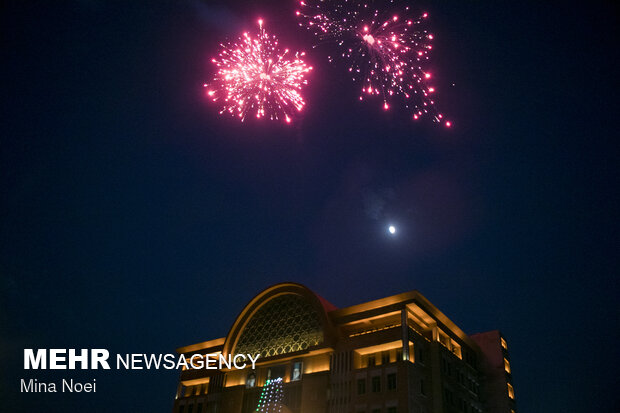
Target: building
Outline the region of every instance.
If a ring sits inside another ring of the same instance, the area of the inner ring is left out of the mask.
[[[252,412],[309,413],[507,413],[516,412],[510,362],[505,338],[497,331],[468,336],[416,290],[345,308],[337,308],[304,286],[292,283],[281,283],[268,288],[252,299],[239,314],[226,337],[178,348],[177,352],[186,356],[213,354],[261,354],[255,369],[236,370],[224,368],[220,370],[190,369],[182,370],[172,413],[248,413]]]
[[[484,356],[481,360],[480,367],[484,381],[483,392],[482,397],[485,401],[485,406],[489,412],[515,412],[516,408],[514,388],[512,380],[512,373],[507,342],[498,330],[488,332],[475,334],[470,336],[478,345]],[[506,390],[509,394],[506,398]]]

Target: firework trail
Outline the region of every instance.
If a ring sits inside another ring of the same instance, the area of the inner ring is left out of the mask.
[[[297,112],[301,111],[305,104],[301,91],[303,85],[307,84],[306,75],[312,68],[303,62],[304,53],[291,54],[288,49],[281,49],[275,36],[269,35],[263,27],[263,21],[258,20],[259,28],[257,35],[253,37],[246,32],[236,43],[221,44],[221,50],[217,58],[212,59],[218,70],[212,82],[204,85],[210,98],[222,105],[221,113],[228,112],[238,117],[243,121],[249,113],[258,118],[268,118],[272,120],[283,120],[290,123]]]
[[[384,1],[381,10],[376,3],[351,0],[302,0],[297,15],[301,19],[300,26],[305,27],[316,35],[321,42],[335,41],[340,49],[339,53],[346,63],[353,80],[361,85],[360,100],[380,96],[384,110],[389,109],[392,102],[398,97],[413,111],[413,118],[418,119],[425,115],[430,115],[434,121],[450,127],[451,123],[443,119],[443,115],[437,111],[432,95],[436,89],[430,85],[431,74],[422,67],[428,60],[432,45],[433,35],[423,28],[427,13],[414,18],[409,7],[402,7],[398,12],[388,13],[387,8],[393,8],[394,0]]]

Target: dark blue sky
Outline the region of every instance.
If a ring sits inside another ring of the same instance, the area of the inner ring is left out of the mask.
[[[618,10],[608,2],[592,4],[564,2],[426,1],[416,4],[428,11],[436,39],[430,67],[437,80],[439,106],[455,123],[451,131],[426,122],[412,123],[406,110],[381,111],[380,104],[356,101],[356,89],[340,64],[326,63],[329,46],[312,49],[313,40],[294,21],[295,1],[137,2],[80,1],[56,2],[10,1],[1,8],[2,133],[0,139],[0,344],[0,400],[14,411],[170,411],[178,377],[175,371],[29,374],[21,369],[23,348],[107,348],[114,352],[171,352],[179,346],[224,336],[243,305],[266,286],[283,281],[301,282],[340,307],[417,288],[469,334],[499,328],[508,339],[520,412],[612,412],[620,407],[616,390],[619,334],[617,265],[618,235],[617,64]],[[284,44],[307,51],[311,65],[305,116],[292,126],[251,121],[244,124],[217,115],[217,108],[205,99],[202,84],[214,74],[210,62],[220,41],[252,28],[259,15]],[[18,386],[21,377],[57,380],[63,377],[98,378],[97,395],[19,395]],[[400,228],[396,238],[385,234],[389,222]]]

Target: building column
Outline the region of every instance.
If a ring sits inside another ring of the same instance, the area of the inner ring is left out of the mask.
[[[401,311],[401,328],[402,348],[403,360],[410,360],[409,349],[409,340],[408,317],[407,310],[406,306]]]

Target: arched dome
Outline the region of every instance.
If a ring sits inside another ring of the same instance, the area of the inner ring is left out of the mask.
[[[248,304],[237,318],[226,340],[224,347],[225,354],[233,353],[238,354],[260,354],[261,358],[272,357],[290,353],[294,353],[320,347],[326,343],[326,334],[331,334],[328,319],[326,312],[335,308],[302,285],[291,283],[283,283],[270,287],[259,294]]]

